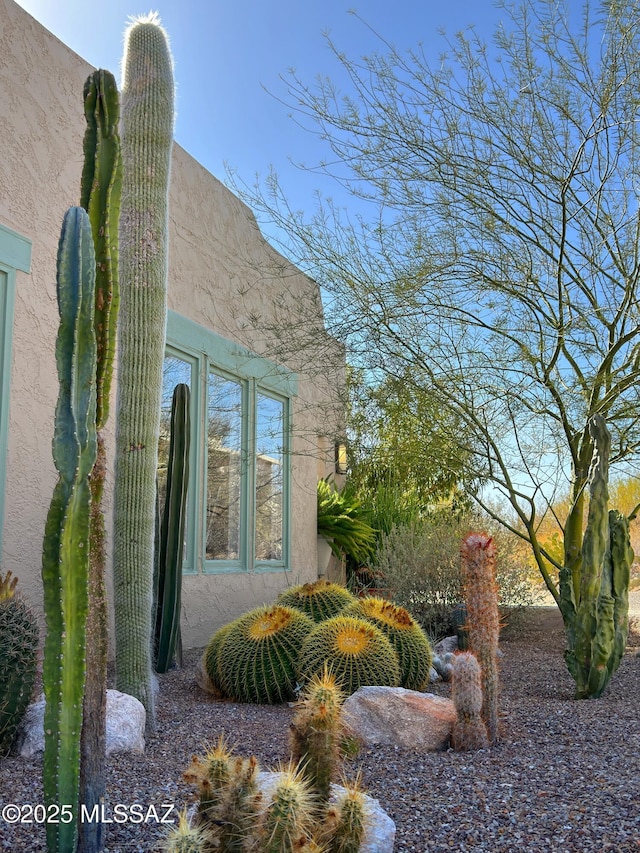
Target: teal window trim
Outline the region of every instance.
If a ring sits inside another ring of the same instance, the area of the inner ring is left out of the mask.
[[[193,547],[194,561],[188,563],[190,573],[200,570],[205,574],[260,572],[289,569],[291,556],[291,496],[292,488],[291,459],[292,424],[291,401],[298,391],[298,379],[295,373],[173,311],[168,311],[166,341],[168,354],[195,359],[197,363],[193,376],[192,401],[193,424],[191,460],[193,475],[189,500],[188,550]],[[238,560],[206,560],[206,495],[207,447],[204,439],[207,434],[207,419],[208,379],[210,371],[239,383],[242,389],[242,475],[239,556]],[[259,392],[283,404],[283,481],[282,558],[277,560],[255,560],[255,507],[256,467],[255,463],[256,401]]]
[[[31,243],[28,239],[0,224],[0,410],[0,560],[2,555],[5,504],[6,466],[8,439],[10,391],[14,308],[15,304],[16,272],[31,273]]]

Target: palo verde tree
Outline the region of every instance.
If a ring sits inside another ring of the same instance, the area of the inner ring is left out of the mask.
[[[400,376],[439,397],[442,407],[466,424],[459,443],[478,482],[493,484],[475,491],[478,502],[528,541],[546,585],[562,611],[571,645],[575,614],[588,612],[591,641],[598,642],[596,610],[609,594],[602,583],[607,546],[597,567],[583,556],[591,470],[621,472],[638,458],[640,441],[639,173],[640,161],[640,33],[637,4],[631,0],[574,3],[567,0],[526,0],[501,7],[501,22],[488,45],[472,30],[446,41],[445,55],[428,56],[422,47],[402,53],[381,40],[382,51],[354,61],[333,50],[346,86],[344,95],[325,77],[311,85],[291,76],[288,99],[330,148],[323,169],[363,204],[356,218],[323,199],[311,221],[290,209],[276,177],[249,194],[254,205],[292,235],[288,252],[324,286],[328,304],[355,360],[370,372]],[[538,536],[538,522],[559,493],[571,493],[571,507],[563,526],[562,557],[546,552]],[[606,466],[594,451],[593,416],[599,434],[608,429]],[[604,685],[577,684],[577,695],[598,695]],[[595,651],[581,640],[586,665]]]

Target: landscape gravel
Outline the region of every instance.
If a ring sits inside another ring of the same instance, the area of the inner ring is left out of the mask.
[[[361,770],[364,785],[397,824],[395,853],[476,853],[602,853],[640,853],[640,637],[635,630],[630,636],[627,653],[602,699],[576,702],[572,697],[573,684],[561,658],[564,645],[561,621],[555,608],[533,608],[524,620],[508,627],[501,642],[501,740],[494,748],[473,753],[446,752],[418,754],[409,749],[366,747],[346,765],[348,777]],[[192,801],[192,792],[180,777],[189,760],[224,733],[242,754],[255,754],[263,768],[271,768],[288,758],[287,736],[292,710],[287,706],[256,706],[217,701],[195,686],[194,671],[200,652],[192,651],[186,655],[184,668],[161,676],[157,711],[158,731],[148,738],[145,755],[113,755],[108,762],[108,802],[104,816],[114,821],[107,826],[106,853],[134,853],[158,850],[167,827],[158,822],[171,805],[170,819]],[[0,758],[0,806],[42,803],[41,761],[12,757]],[[39,853],[46,850],[44,827],[36,822],[8,824],[0,819],[0,852]],[[450,686],[441,682],[428,688],[439,695],[450,696]],[[117,823],[116,814],[130,819]]]

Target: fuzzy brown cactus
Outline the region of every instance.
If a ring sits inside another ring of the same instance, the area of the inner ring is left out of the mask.
[[[490,744],[498,739],[498,706],[499,684],[497,656],[500,624],[498,606],[498,590],[496,580],[496,569],[495,546],[492,538],[485,533],[471,533],[463,540],[461,552],[463,581],[468,618],[467,622],[470,649],[475,654],[481,669],[481,679],[483,699],[482,717],[486,726]]]
[[[452,743],[455,750],[460,751],[481,749],[488,747],[488,738],[486,726],[482,718],[482,711],[483,699],[480,667],[475,656],[469,652],[464,652],[455,656],[452,680],[452,697],[457,714],[457,719],[454,724],[452,736]]]

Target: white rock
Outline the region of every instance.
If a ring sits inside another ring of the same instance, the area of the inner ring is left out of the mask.
[[[454,704],[450,699],[400,688],[373,686],[365,686],[347,698],[343,706],[343,719],[353,735],[366,744],[382,744],[393,745],[418,751],[435,751],[447,748],[456,714]]]
[[[145,746],[144,736],[146,717],[144,706],[134,697],[115,690],[107,690],[106,755],[125,751],[143,753]],[[45,700],[42,698],[29,706],[19,728],[14,745],[13,751],[22,757],[31,758],[44,750],[44,720]]]

